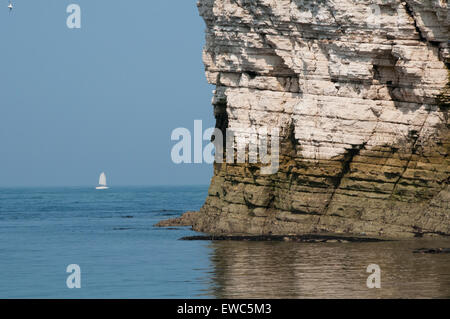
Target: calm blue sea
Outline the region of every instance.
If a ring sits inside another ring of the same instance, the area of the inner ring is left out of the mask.
[[[143,187],[115,188],[105,191],[97,191],[91,188],[33,188],[0,189],[0,298],[308,298],[450,298],[450,255],[413,254],[413,250],[419,248],[450,247],[450,239],[397,241],[374,243],[343,243],[241,242],[180,241],[181,237],[197,234],[187,228],[157,228],[152,226],[159,221],[180,215],[185,211],[199,209],[207,196],[207,186],[201,187]],[[81,267],[81,289],[68,289],[66,267],[75,263]],[[381,289],[368,289],[367,284],[367,266],[375,263],[381,268]]]
[[[181,237],[195,234],[187,228],[175,229],[164,229],[153,227],[158,221],[179,215],[186,210],[199,210],[207,194],[207,186],[195,187],[145,187],[115,188],[105,191],[97,191],[91,188],[32,188],[0,189],[0,298],[27,298],[31,297],[52,298],[81,298],[89,297],[106,298],[201,297],[208,294],[210,263],[208,257],[208,242],[178,241]],[[66,285],[66,266],[77,263],[81,269],[81,289],[68,289]]]

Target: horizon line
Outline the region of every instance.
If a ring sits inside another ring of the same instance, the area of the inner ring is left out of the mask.
[[[128,184],[120,184],[118,185],[108,185],[109,188],[112,189],[115,187],[191,187],[208,186],[211,184],[134,184],[136,185]],[[16,185],[10,186],[0,185],[0,189],[3,188],[90,188],[94,188],[99,185]]]

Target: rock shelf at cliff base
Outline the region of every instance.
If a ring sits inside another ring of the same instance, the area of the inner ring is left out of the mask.
[[[314,243],[339,243],[362,242],[379,242],[384,240],[375,238],[355,237],[327,234],[310,234],[308,235],[288,235],[284,236],[268,235],[252,235],[236,235],[216,236],[212,235],[206,236],[190,236],[181,238],[181,240],[195,241],[199,240],[216,241],[272,241],[276,242],[280,241],[289,242]]]
[[[213,105],[218,128],[222,130],[268,127],[280,128],[280,169],[275,175],[262,175],[258,164],[217,163],[206,200],[199,213],[185,216],[179,221],[192,225],[194,230],[210,234],[274,235],[320,233],[359,234],[383,238],[405,238],[450,235],[450,160],[449,101],[450,31],[449,6],[447,0],[437,1],[395,0],[381,1],[346,0],[338,1],[285,0],[200,0],[197,7],[207,26],[203,57],[208,81],[215,86]]]

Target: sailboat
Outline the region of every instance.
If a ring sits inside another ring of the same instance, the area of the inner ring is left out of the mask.
[[[99,186],[95,188],[98,190],[102,190],[109,189],[109,187],[107,187],[106,180],[106,174],[103,172],[102,172],[99,178]]]

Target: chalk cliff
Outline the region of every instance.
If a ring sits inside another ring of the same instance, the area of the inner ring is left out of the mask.
[[[206,201],[200,212],[190,219],[195,230],[217,234],[227,233],[264,234],[297,234],[319,232],[359,234],[397,238],[434,235],[450,235],[450,186],[449,151],[450,147],[449,118],[450,14],[448,0],[199,0],[199,11],[206,23],[206,44],[203,55],[208,81],[216,86],[213,102],[218,128],[279,127],[281,131],[280,170],[274,175],[262,175],[258,164],[215,164],[215,172]]]

